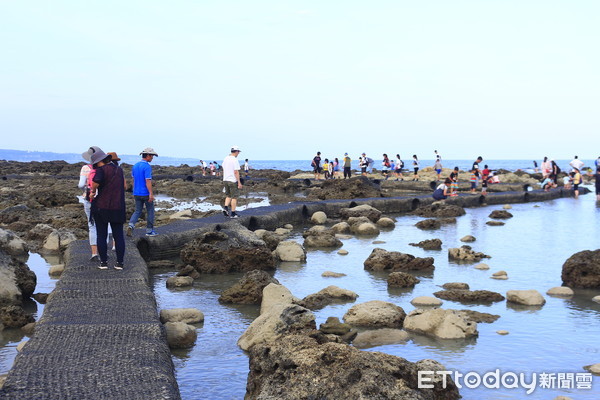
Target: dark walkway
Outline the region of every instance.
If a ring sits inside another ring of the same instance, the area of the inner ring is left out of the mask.
[[[158,399],[180,399],[170,351],[166,343],[165,332],[158,318],[156,302],[150,286],[147,267],[131,240],[127,242],[126,269],[122,271],[96,269],[97,263],[89,263],[89,246],[86,241],[79,241],[70,246],[66,259],[66,269],[51,295],[40,320],[37,324],[35,334],[17,357],[4,386],[0,391],[0,399],[30,400],[55,399],[137,399],[141,400]]]

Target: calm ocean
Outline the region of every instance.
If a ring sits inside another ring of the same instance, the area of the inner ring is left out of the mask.
[[[60,153],[7,150],[0,149],[0,160],[19,161],[23,162],[64,160],[69,163],[78,163],[83,161],[80,154],[70,153]],[[258,160],[248,159],[252,169],[275,169],[287,171],[303,170],[307,171],[312,169],[310,165],[313,155],[309,155],[306,160]],[[528,172],[533,172],[533,160],[484,160],[481,165],[488,165],[490,169],[503,169],[514,171],[519,169]],[[175,166],[186,164],[190,166],[197,166],[200,159],[182,158],[162,156],[154,159],[153,165]],[[443,160],[443,166],[448,169],[457,166],[462,170],[469,170],[474,160]],[[139,160],[139,155],[120,155],[123,163],[133,164]],[[570,160],[555,160],[562,170],[568,170]],[[435,160],[420,160],[420,169],[433,165]],[[405,169],[412,169],[412,159],[404,159]],[[358,156],[352,160],[353,169],[358,169]],[[584,160],[585,165],[594,168],[594,160]],[[381,169],[381,159],[375,159],[375,169]],[[212,161],[222,162],[222,158],[213,159],[205,158],[207,164]],[[244,158],[240,157],[240,163],[243,163]],[[541,159],[536,162],[541,165]]]

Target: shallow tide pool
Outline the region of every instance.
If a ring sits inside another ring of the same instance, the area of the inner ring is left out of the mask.
[[[435,359],[451,371],[484,373],[492,371],[524,373],[530,383],[532,373],[584,373],[583,366],[600,362],[600,305],[591,301],[592,296],[600,295],[600,290],[577,290],[574,298],[562,299],[545,295],[549,288],[561,285],[561,266],[576,251],[598,249],[600,233],[600,210],[592,193],[578,199],[567,198],[541,203],[514,204],[511,213],[515,216],[500,227],[486,226],[490,212],[501,207],[494,206],[471,209],[453,225],[447,225],[436,231],[422,231],[413,226],[421,217],[399,216],[394,230],[381,233],[377,238],[354,238],[342,241],[349,255],[341,256],[336,251],[309,251],[306,263],[286,263],[279,266],[274,276],[297,297],[303,297],[332,284],[356,292],[360,296],[354,304],[374,300],[388,301],[403,307],[407,313],[415,308],[409,303],[415,296],[430,295],[447,282],[467,282],[472,290],[485,289],[503,293],[512,289],[537,289],[548,301],[542,308],[522,308],[501,302],[490,305],[466,305],[445,300],[442,308],[469,309],[501,315],[493,324],[478,324],[479,338],[463,341],[441,341],[415,335],[407,343],[377,347],[368,350],[388,353],[414,361],[427,358]],[[159,308],[196,307],[205,312],[205,323],[198,326],[198,341],[192,349],[174,352],[173,357],[183,399],[243,399],[248,369],[248,358],[235,342],[258,314],[258,306],[235,306],[219,304],[217,299],[222,290],[232,285],[243,274],[204,275],[189,290],[166,290],[165,281],[174,271],[159,271],[154,276],[154,286]],[[413,290],[388,290],[386,275],[364,271],[363,262],[375,247],[408,253],[421,257],[434,257],[436,269],[431,275],[417,275],[421,281]],[[559,395],[591,400],[600,398],[600,378],[594,376],[591,390],[559,387],[575,382],[568,379],[553,382],[550,389],[537,387],[530,396],[521,388],[508,389],[464,388],[460,392],[464,399],[551,399]],[[482,261],[490,265],[490,270],[477,270],[470,264],[456,264],[448,261],[446,249],[461,246],[460,238],[470,234],[477,238],[472,247],[493,257]],[[353,304],[337,304],[315,312],[318,326],[330,316],[342,317]],[[444,242],[442,251],[426,251],[408,244],[437,237]],[[490,279],[492,272],[506,270],[510,279],[503,281]],[[322,278],[321,273],[328,270],[346,273],[344,278]],[[508,336],[497,335],[496,330],[509,330]],[[301,242],[300,229],[291,237]],[[384,244],[373,244],[373,240],[383,240]]]

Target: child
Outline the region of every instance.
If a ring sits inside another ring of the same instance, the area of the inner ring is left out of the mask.
[[[439,181],[441,180],[441,176],[442,168],[441,158],[438,156],[435,162],[434,167],[435,170],[437,174],[437,180],[435,181]]]
[[[563,178],[563,181],[564,189],[569,190],[572,188],[571,183],[573,179],[574,174],[575,173],[571,172]]]
[[[476,193],[476,189],[478,185],[479,176],[479,172],[477,169],[473,169],[471,172],[470,183],[471,181],[471,193],[474,194]]]
[[[326,158],[324,161],[323,167],[322,167],[324,172],[324,176],[326,180],[330,178],[329,165],[329,160]]]
[[[446,199],[448,197],[449,193],[449,189],[448,184],[449,186],[452,182],[450,178],[446,178],[445,182],[439,185],[434,192],[432,196],[437,201]]]
[[[456,166],[453,171],[450,175],[451,183],[451,191],[450,196],[457,196],[458,194],[458,180],[459,168]]]

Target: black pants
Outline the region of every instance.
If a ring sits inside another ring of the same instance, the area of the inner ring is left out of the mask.
[[[109,222],[103,221],[96,217],[95,222],[97,237],[97,241],[98,251],[101,262],[107,262],[107,250],[108,226]],[[112,233],[115,244],[117,263],[123,263],[125,251],[125,243],[123,227],[124,223],[114,223],[110,222]]]
[[[344,167],[344,172],[343,170],[344,176],[344,178],[350,178],[351,176],[351,167]]]

